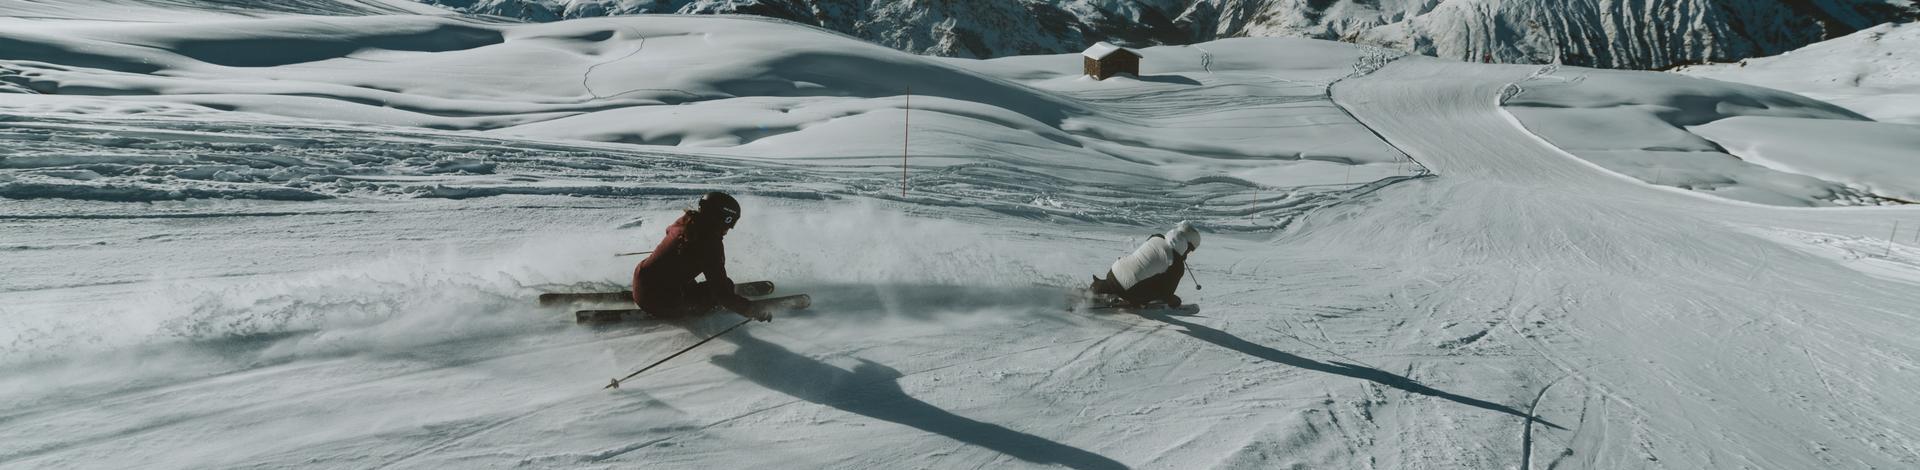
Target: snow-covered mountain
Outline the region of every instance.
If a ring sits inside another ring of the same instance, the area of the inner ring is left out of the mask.
[[[1920,23],[1880,25],[1848,36],[1819,43],[1776,56],[1750,59],[1732,63],[1680,67],[1673,72],[1706,78],[1757,85],[1789,91],[1842,106],[1880,121],[1920,125]]]
[[[764,15],[816,25],[910,52],[960,57],[990,57],[1076,51],[1099,39],[1135,46],[1192,43],[1231,37],[1306,37],[1372,44],[1446,58],[1507,63],[1558,63],[1609,68],[1645,69],[1771,55],[1893,20],[1914,18],[1916,8],[1911,0],[1834,0],[1812,1],[1740,0],[1444,0],[1012,0],[959,2],[939,0],[421,0],[467,11],[542,21],[608,15],[648,13]]]

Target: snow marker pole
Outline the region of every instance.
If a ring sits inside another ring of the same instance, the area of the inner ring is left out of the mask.
[[[602,389],[618,389],[621,382],[632,378],[648,370],[664,363],[676,357],[692,350],[706,343],[753,321],[753,319],[749,318],[733,326],[664,358],[638,370],[622,378],[614,379]]]
[[[633,252],[625,253],[616,253],[615,256],[618,257],[630,256],[648,254],[652,253],[651,249],[650,251]]]
[[[1896,240],[1899,225],[1899,221],[1895,219],[1893,226],[1893,232],[1890,234],[1885,257],[1891,258],[1891,253],[1895,238]]]
[[[905,89],[905,105],[903,129],[902,181],[901,196],[903,199],[907,197],[908,177],[908,172],[907,159],[909,150],[910,136],[911,90],[910,86]]]

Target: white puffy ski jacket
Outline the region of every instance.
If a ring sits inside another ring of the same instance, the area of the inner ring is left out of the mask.
[[[1116,282],[1124,289],[1131,288],[1143,280],[1167,271],[1176,261],[1176,256],[1184,256],[1190,249],[1197,249],[1200,242],[1200,233],[1184,220],[1178,224],[1163,237],[1150,238],[1131,254],[1116,261],[1110,268]]]

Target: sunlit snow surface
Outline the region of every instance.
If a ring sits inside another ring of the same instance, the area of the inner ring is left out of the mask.
[[[1819,159],[1817,132],[1743,165],[1689,164],[1688,178],[1737,182],[1689,192],[1633,170],[1653,157],[1629,153],[1780,138],[1767,119],[1860,122],[1835,106],[1768,90],[1653,74],[1461,64],[1321,41],[1242,39],[1144,50],[1143,77],[1080,79],[1077,55],[964,60],[912,56],[804,27],[747,18],[628,17],[521,26],[450,17],[317,17],[204,9],[138,17],[117,1],[95,21],[22,18],[73,15],[74,6],[16,0],[0,31],[0,260],[0,467],[635,468],[1123,468],[1812,468],[1920,466],[1919,348],[1920,213],[1906,207],[1790,209],[1729,199],[1799,206],[1875,202],[1914,189],[1868,159]],[[732,275],[814,295],[814,308],[736,331],[608,392],[601,384],[729,326],[733,319],[589,329],[531,301],[539,291],[621,289],[635,258],[694,196],[716,188],[741,193],[747,215],[728,240]],[[1184,297],[1199,309],[1181,314],[1067,311],[1062,291],[1178,220],[1192,220],[1207,233]],[[1897,156],[1900,128],[1832,143]],[[1781,191],[1784,174],[1856,192]],[[1554,130],[1585,127],[1634,138],[1580,141]],[[901,147],[910,151],[902,196]]]
[[[1910,23],[1884,24],[1843,37],[1815,44],[1777,56],[1751,59],[1735,63],[1683,67],[1676,71],[1684,74],[1740,83],[1746,83],[1780,89],[1827,101],[1881,121],[1920,125],[1920,63],[1913,51],[1920,46],[1920,24]]]
[[[1914,182],[1920,175],[1920,152],[1910,151],[1912,143],[1920,140],[1920,126],[1878,123],[1833,105],[1782,91],[1668,74],[1546,67],[1506,89],[1502,95],[1503,108],[1533,133],[1569,153],[1613,171],[1653,184],[1701,191],[1736,200],[1783,206],[1874,205],[1913,202]]]

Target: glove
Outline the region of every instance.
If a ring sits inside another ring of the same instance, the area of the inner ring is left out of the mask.
[[[1176,295],[1169,294],[1167,298],[1166,297],[1165,302],[1170,308],[1179,309],[1182,305],[1182,300]]]

